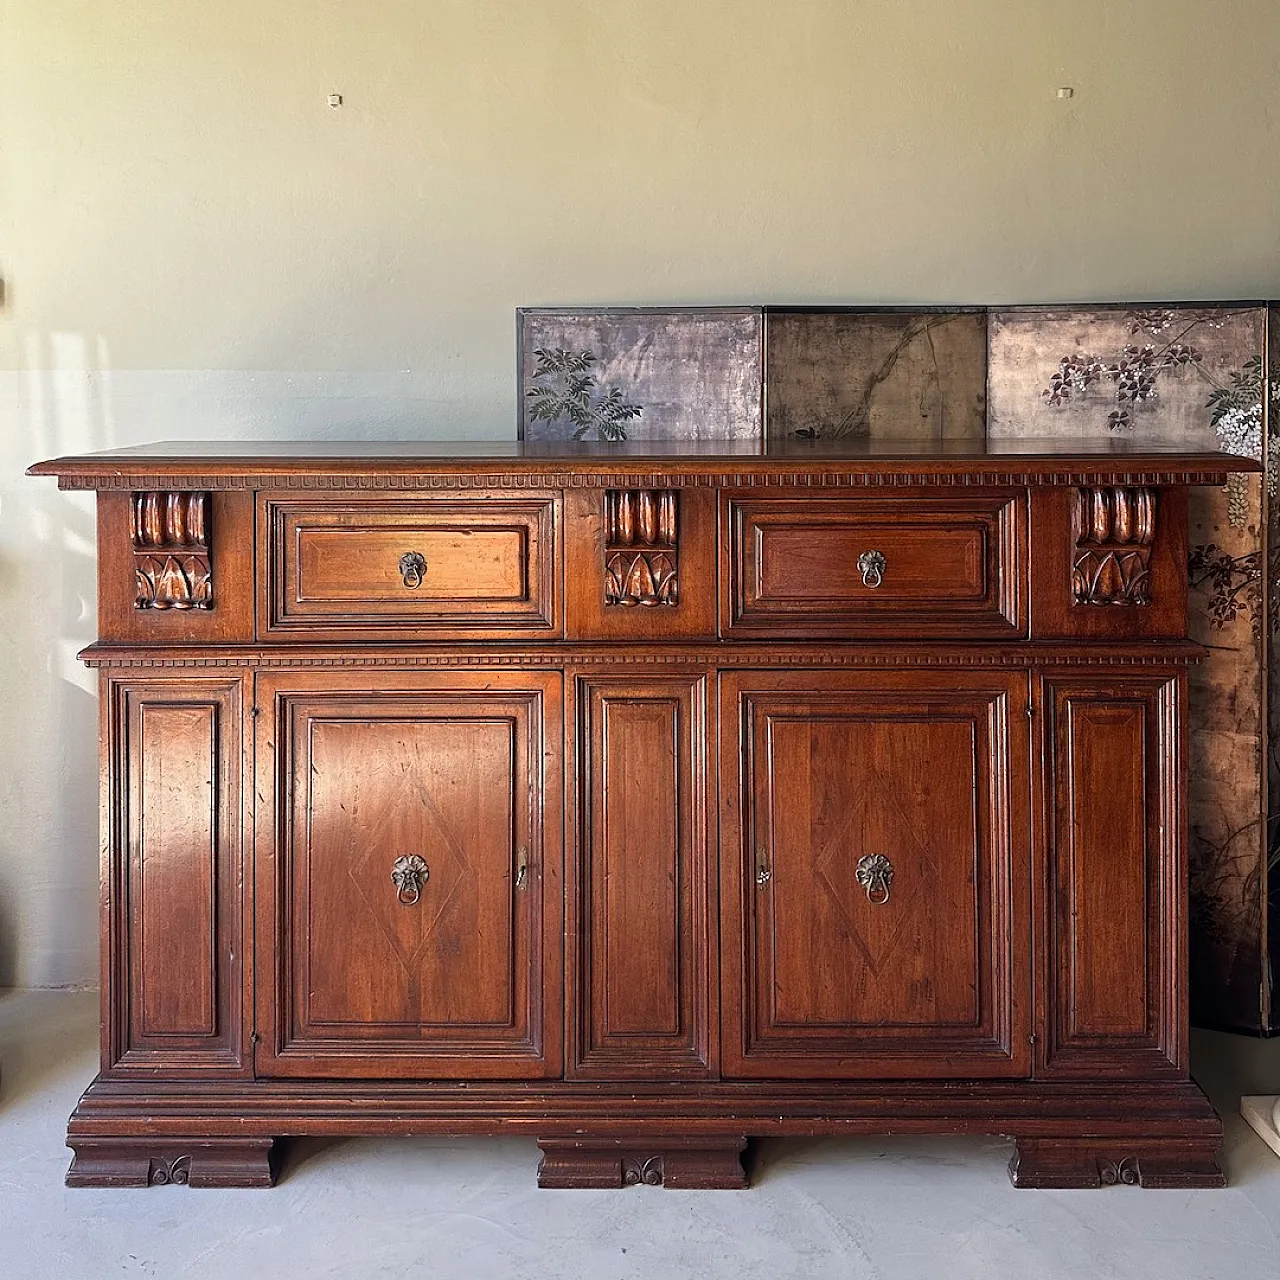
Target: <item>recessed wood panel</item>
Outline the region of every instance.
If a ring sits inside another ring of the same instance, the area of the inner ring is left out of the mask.
[[[581,804],[577,888],[581,915],[577,1074],[657,1079],[674,1070],[706,1074],[708,1057],[707,996],[707,916],[705,680],[703,676],[586,678],[578,681]]]
[[[271,500],[263,502],[265,631],[274,638],[316,638],[330,632],[349,636],[356,632],[393,638],[456,634],[497,636],[552,632],[558,628],[554,497],[520,497],[377,499],[318,501]]]
[[[1023,915],[1029,887],[1025,753],[1025,678],[887,674],[865,675],[795,672],[784,675],[735,674],[722,677],[722,848],[724,956],[742,956],[745,980],[725,968],[723,1054],[725,1073],[744,1076],[1019,1075],[1029,1070],[1029,932]]]
[[[405,674],[399,680],[285,675],[261,679],[258,701],[269,726],[259,756],[266,786],[276,791],[275,819],[259,826],[260,930],[273,939],[280,966],[274,991],[260,987],[260,1020],[268,1029],[259,1048],[259,1069],[268,1075],[538,1076],[559,1071],[558,1001],[546,989],[548,961],[560,948],[543,950],[547,915],[558,930],[559,822],[543,801],[558,781],[556,757],[548,752],[548,726],[559,731],[559,675],[469,672],[452,678]],[[417,879],[396,881],[402,859],[419,859]]]
[[[1181,939],[1170,927],[1176,913],[1171,897],[1185,881],[1181,866],[1183,814],[1176,796],[1180,696],[1176,679],[1141,677],[1128,680],[1053,678],[1044,681],[1046,769],[1050,801],[1047,854],[1051,899],[1049,921],[1051,993],[1044,1067],[1048,1072],[1121,1074],[1168,1067],[1179,1057],[1178,1016],[1171,975],[1178,970]]]
[[[113,756],[119,763],[112,776],[106,821],[111,832],[112,875],[119,880],[118,910],[111,922],[108,974],[111,1001],[122,1011],[110,1055],[116,1069],[239,1069],[244,951],[240,938],[241,681],[194,679],[162,681],[111,680],[105,686]]]
[[[1012,637],[1024,628],[1022,607],[1025,524],[1023,499],[1008,493],[921,501],[896,495],[862,499],[832,497],[730,497],[726,499],[725,609],[722,625],[731,634],[798,637],[878,634]]]
[[[190,706],[151,703],[138,707],[138,781],[135,806],[130,818],[132,912],[138,922],[135,963],[139,977],[139,1031],[142,1036],[165,1035],[209,1036],[216,1033],[216,883],[218,839],[217,708],[212,702]]]

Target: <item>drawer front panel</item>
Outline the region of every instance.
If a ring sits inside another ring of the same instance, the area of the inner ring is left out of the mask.
[[[555,499],[430,499],[322,503],[267,500],[263,527],[267,530],[266,631],[271,638],[316,638],[319,632],[414,634],[493,636],[556,631],[555,548]]]
[[[746,1077],[1017,1076],[1029,1074],[1030,958],[1025,676],[849,675],[797,672],[783,676],[742,673],[722,677],[722,760],[729,761],[722,787],[723,1064],[725,1075]]]
[[[803,637],[872,634],[1010,635],[1024,630],[1021,584],[1026,515],[1018,495],[996,494],[947,498],[731,498],[727,500],[728,555],[724,628],[729,634]]]

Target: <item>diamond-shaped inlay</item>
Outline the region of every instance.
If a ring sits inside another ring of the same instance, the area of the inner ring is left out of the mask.
[[[823,842],[815,847],[815,877],[843,922],[872,974],[878,975],[916,914],[928,885],[938,879],[938,868],[928,841],[928,833],[920,830],[916,820],[894,799],[892,783],[873,766],[869,767],[865,784],[844,803],[842,820],[832,829],[814,831],[814,838]],[[868,853],[888,853],[897,868],[891,903],[872,905],[857,878],[857,862]],[[869,909],[876,914],[869,918],[888,933],[876,939],[869,938],[864,927]],[[891,839],[895,846],[891,850],[877,847]]]
[[[412,974],[455,897],[475,885],[476,874],[464,847],[447,820],[428,783],[426,769],[412,767],[410,760],[401,760],[406,805],[419,815],[421,849],[394,849],[396,855],[418,853],[429,866],[429,881],[419,900],[411,909],[389,910],[389,899],[394,896],[386,839],[380,837],[374,825],[348,865],[348,878],[369,909],[370,917],[388,941],[408,976]],[[359,786],[353,790],[353,805],[359,805]],[[413,743],[415,753],[421,750],[421,743]]]

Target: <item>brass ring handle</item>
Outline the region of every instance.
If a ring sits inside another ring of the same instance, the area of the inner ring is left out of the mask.
[[[890,888],[894,875],[894,868],[889,858],[882,854],[865,855],[856,865],[856,877],[858,882],[865,890],[869,901],[874,905],[885,905],[890,899]]]
[[[883,575],[887,567],[887,561],[885,556],[877,550],[869,550],[860,555],[857,562],[857,567],[861,573],[863,585],[873,589],[879,587],[883,580]]]
[[[397,900],[401,905],[410,906],[416,905],[420,898],[422,886],[429,880],[429,868],[424,859],[417,855],[406,855],[397,859],[393,865],[391,877],[397,891]]]
[[[415,589],[421,586],[424,579],[427,565],[425,557],[420,553],[415,551],[406,553],[399,559],[399,570],[406,588]]]

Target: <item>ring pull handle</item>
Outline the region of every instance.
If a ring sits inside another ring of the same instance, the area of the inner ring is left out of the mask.
[[[894,875],[894,868],[889,858],[882,854],[875,854],[862,857],[856,865],[856,877],[859,884],[865,889],[868,900],[874,905],[885,905],[890,899],[890,888]]]
[[[397,899],[400,904],[406,906],[416,905],[420,898],[422,888],[429,878],[429,868],[424,859],[417,855],[406,855],[397,859],[393,865],[391,877],[397,891]]]
[[[399,569],[405,588],[414,589],[420,587],[424,579],[427,565],[425,557],[421,553],[415,551],[406,553],[399,559]]]
[[[887,565],[886,557],[877,550],[869,550],[860,555],[857,562],[857,567],[861,573],[864,586],[874,589],[881,585]]]

